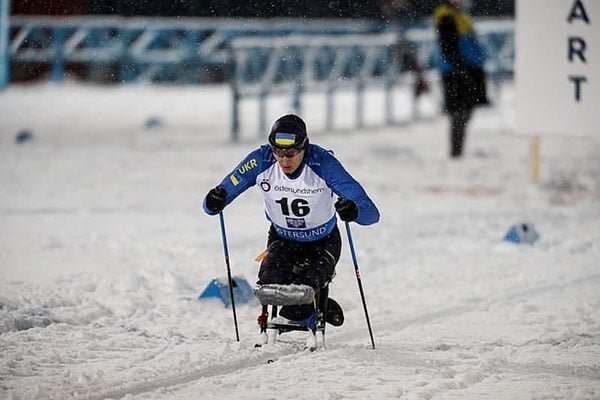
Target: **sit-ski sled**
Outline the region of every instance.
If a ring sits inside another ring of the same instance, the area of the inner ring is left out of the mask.
[[[341,307],[332,299],[328,297],[329,290],[328,285],[316,291],[311,287],[306,285],[291,285],[267,284],[254,287],[254,294],[262,305],[262,311],[258,318],[258,323],[260,327],[260,340],[255,347],[259,347],[272,341],[276,341],[279,334],[294,331],[306,331],[310,333],[306,343],[306,348],[313,352],[317,347],[317,332],[321,333],[323,347],[325,347],[325,334],[326,322],[336,326],[342,325],[344,317]],[[296,321],[284,318],[278,316],[278,307],[304,304],[313,304],[315,312],[312,318],[301,321]],[[271,311],[269,320],[269,306]]]

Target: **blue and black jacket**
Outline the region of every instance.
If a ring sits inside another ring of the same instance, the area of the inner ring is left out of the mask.
[[[369,225],[378,222],[380,217],[378,209],[362,187],[344,168],[331,152],[315,144],[309,144],[306,149],[303,161],[294,175],[296,176],[304,168],[308,168],[321,179],[329,189],[339,197],[353,201],[358,206],[358,216],[355,222],[361,225]],[[257,182],[262,174],[272,167],[277,167],[277,162],[269,145],[263,145],[249,154],[217,185],[227,191],[226,206],[234,200],[245,191],[258,183],[263,186],[264,182]],[[328,234],[332,231],[335,225],[335,213],[332,211],[333,217],[326,223]],[[204,209],[207,214],[214,215],[204,204]],[[328,204],[323,204],[323,208],[333,206]]]

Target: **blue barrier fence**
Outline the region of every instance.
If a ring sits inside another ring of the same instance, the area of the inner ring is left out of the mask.
[[[324,36],[294,35],[278,38],[242,38],[232,40],[230,44],[232,67],[231,85],[233,94],[232,115],[232,140],[237,140],[239,135],[240,103],[244,98],[255,98],[259,100],[258,126],[260,133],[266,129],[266,98],[273,93],[278,94],[287,93],[292,96],[292,104],[296,113],[301,113],[302,103],[302,95],[307,92],[323,91],[326,95],[326,128],[330,131],[333,127],[333,93],[342,88],[350,88],[356,90],[356,100],[355,111],[357,128],[363,127],[364,89],[379,86],[385,90],[385,123],[392,123],[392,97],[390,92],[399,75],[398,70],[397,49],[399,41],[398,35],[394,33],[362,35]]]
[[[12,63],[24,65],[44,65],[50,67],[50,79],[57,83],[64,79],[67,66],[80,66],[97,71],[96,75],[88,80],[106,80],[105,74],[113,74],[112,80],[123,82],[144,82],[189,84],[200,83],[212,79],[212,75],[226,69],[228,62],[227,44],[234,38],[260,35],[272,37],[292,34],[339,34],[376,32],[381,29],[380,24],[374,21],[318,20],[287,20],[187,18],[59,17],[12,17],[10,23],[10,57]]]
[[[100,72],[86,76],[87,81],[107,79],[103,72],[114,75],[110,80],[121,82],[146,82],[195,84],[207,80],[213,71],[227,69],[231,63],[228,45],[234,39],[251,37],[272,38],[294,35],[329,35],[370,34],[389,32],[400,34],[407,40],[418,54],[422,65],[426,67],[431,66],[435,47],[433,32],[430,26],[405,30],[392,24],[386,25],[374,20],[314,20],[292,19],[286,20],[191,18],[62,17],[31,17],[13,16],[8,25],[7,20],[9,0],[0,0],[4,21],[1,25],[0,33],[9,31],[4,36],[11,64],[23,67],[29,65],[42,65],[49,68],[51,81],[59,82],[63,80],[68,66],[79,66]],[[491,57],[495,59],[492,67],[499,72],[512,71],[513,55],[512,41],[514,36],[512,21],[479,21],[477,27]]]
[[[439,80],[435,70],[437,51],[436,36],[431,27],[410,28],[402,33],[387,33],[335,36],[324,36],[296,35],[274,38],[238,38],[230,41],[232,69],[230,83],[232,90],[232,141],[238,140],[240,131],[240,103],[246,99],[258,100],[258,132],[264,132],[266,128],[266,104],[270,95],[289,94],[292,107],[297,113],[301,113],[303,95],[309,92],[324,92],[326,97],[326,130],[333,130],[333,100],[335,92],[348,88],[354,89],[356,102],[354,109],[356,129],[363,128],[364,94],[366,88],[382,87],[384,91],[384,125],[390,125],[398,122],[393,117],[394,100],[393,89],[399,84],[404,86],[414,83],[415,75],[402,62],[406,53],[410,55],[425,72],[430,82]],[[514,54],[514,31],[512,21],[478,21],[478,33],[488,55],[485,67],[494,92],[498,92],[502,82],[513,74]],[[413,113],[413,118],[417,118],[419,113]],[[416,102],[413,98],[413,109]]]
[[[292,19],[286,20],[190,18],[60,17],[12,17],[8,23],[8,0],[0,0],[3,12],[0,34],[8,46],[5,52],[13,65],[22,68],[32,65],[45,66],[50,72],[49,79],[56,82],[64,81],[66,68],[74,66],[87,70],[86,80],[100,81],[196,84],[214,80],[217,72],[221,81],[228,80],[233,91],[232,125],[232,139],[237,140],[239,135],[240,101],[250,98],[259,100],[259,131],[265,131],[265,99],[273,93],[291,95],[292,106],[297,112],[301,111],[303,94],[317,90],[326,94],[326,128],[332,130],[333,94],[341,88],[353,88],[356,93],[356,127],[362,127],[363,92],[366,87],[380,86],[385,90],[385,124],[392,124],[393,87],[412,81],[401,61],[405,52],[412,54],[431,79],[435,81],[436,36],[429,24],[409,29],[375,20],[318,20]],[[513,74],[514,56],[514,29],[512,20],[476,20],[478,32],[488,54],[486,69],[495,88]],[[0,88],[4,78],[7,82],[9,69],[6,64],[0,71]]]

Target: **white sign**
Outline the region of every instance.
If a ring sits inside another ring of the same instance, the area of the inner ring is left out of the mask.
[[[516,85],[516,115],[517,131],[529,134],[559,134],[600,137],[600,0],[517,0],[515,73]]]

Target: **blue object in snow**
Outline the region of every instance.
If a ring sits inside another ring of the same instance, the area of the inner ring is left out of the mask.
[[[19,144],[23,144],[32,140],[33,140],[34,136],[32,132],[28,130],[23,130],[19,132],[18,132],[16,136],[15,137],[15,143]]]
[[[207,286],[204,290],[198,297],[199,300],[212,298],[216,298],[222,301],[226,308],[231,304],[230,297],[230,293],[227,278],[214,278]],[[253,291],[249,283],[243,277],[232,277],[232,283],[234,300],[236,305],[248,303],[254,300],[254,296]]]
[[[163,126],[163,122],[161,118],[157,117],[151,117],[146,120],[144,124],[147,129],[155,129],[159,128]]]
[[[521,224],[516,224],[510,227],[504,238],[504,240],[515,243],[525,243],[532,244],[539,239],[539,234],[535,228],[532,223],[519,223]]]

